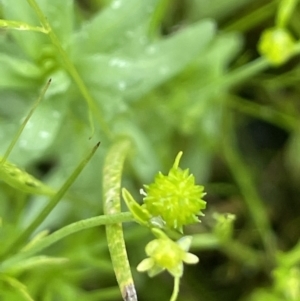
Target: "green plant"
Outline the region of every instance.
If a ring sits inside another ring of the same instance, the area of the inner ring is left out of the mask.
[[[240,299],[297,300],[299,296],[298,269],[299,247],[292,248],[286,233],[296,232],[297,219],[290,220],[281,227],[286,234],[275,233],[270,207],[260,193],[272,185],[272,177],[264,182],[259,161],[264,155],[252,153],[248,156],[237,144],[237,134],[250,116],[272,124],[288,132],[292,139],[284,155],[296,182],[299,174],[299,143],[297,101],[286,99],[284,91],[292,88],[294,99],[298,99],[297,83],[299,71],[297,64],[291,67],[287,63],[299,53],[299,8],[296,1],[189,1],[140,1],[136,0],[90,1],[90,11],[83,8],[83,1],[1,0],[0,5],[0,154],[4,156],[0,163],[0,197],[1,239],[0,296],[5,300],[115,300],[120,300],[120,292],[115,283],[116,276],[124,300],[136,300],[135,285],[140,300],[168,300],[171,293],[169,278],[159,275],[164,283],[158,290],[156,284],[142,274],[137,276],[135,266],[153,276],[166,268],[175,279],[172,301],[178,296],[179,278],[182,284],[178,300],[235,300]],[[179,207],[174,211],[159,213],[168,206],[177,198],[167,193],[183,181],[188,172],[180,170],[178,156],[168,176],[163,172],[153,180],[154,173],[168,169],[180,148],[184,153],[182,166],[188,166],[194,176],[186,179],[184,190],[195,187],[183,203],[192,210],[188,212]],[[216,268],[213,263],[201,273],[209,261],[203,253],[199,254],[200,264],[182,273],[182,263],[196,263],[197,259],[187,251],[196,253],[205,250],[215,250],[226,255],[226,263]],[[257,45],[262,57],[255,56],[256,46],[244,49],[243,37],[269,26],[269,18],[275,19],[275,27],[265,31]],[[185,226],[197,220],[196,216],[204,207],[202,186],[194,185],[194,181],[205,184],[208,194],[208,210],[201,224]],[[231,173],[232,179],[213,180],[216,157],[226,166],[221,174]],[[229,202],[229,214],[209,201],[210,196],[219,194]],[[273,283],[266,288],[259,288],[250,275],[262,275]],[[255,91],[262,102],[247,99],[239,89]],[[138,190],[144,183],[153,183],[144,186],[143,205],[138,204]],[[50,78],[51,82],[47,92],[43,89],[35,104],[31,101]],[[123,185],[122,195],[131,212],[121,211],[120,190]],[[84,166],[96,149],[94,140],[101,141],[101,147],[88,165]],[[31,107],[36,110],[19,127],[25,114]],[[212,286],[206,282],[211,271],[211,279],[217,279]],[[280,254],[278,241],[288,250]],[[222,292],[227,280],[233,288]],[[242,210],[232,205],[237,197]],[[245,294],[239,282],[248,283]],[[99,225],[106,225],[108,241],[103,230]],[[135,220],[140,226],[124,223]],[[148,258],[143,261],[145,245]],[[170,175],[177,181],[166,181]]]

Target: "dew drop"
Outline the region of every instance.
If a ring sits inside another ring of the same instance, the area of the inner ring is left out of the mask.
[[[52,113],[52,117],[56,119],[58,119],[60,116],[61,115],[59,111],[53,111]]]
[[[20,147],[22,148],[26,148],[28,145],[28,141],[25,139],[20,139],[19,142]]]
[[[129,38],[135,37],[134,36],[134,32],[132,31],[126,31],[125,35]]]
[[[158,49],[157,48],[156,46],[152,45],[146,48],[146,52],[148,55],[152,55],[156,54]]]
[[[110,65],[110,66],[114,67],[118,67],[123,68],[127,66],[128,66],[129,63],[126,61],[119,58],[114,58],[112,59],[111,59],[109,63]]]
[[[121,1],[117,0],[115,1],[113,1],[111,5],[112,9],[119,9],[121,6]]]
[[[39,133],[39,137],[45,139],[47,139],[50,135],[50,133],[46,131],[40,131]]]
[[[117,85],[119,90],[124,91],[125,90],[127,86],[125,81],[119,81]]]
[[[159,73],[162,75],[164,75],[168,74],[169,70],[169,68],[165,66],[161,66],[159,69]]]

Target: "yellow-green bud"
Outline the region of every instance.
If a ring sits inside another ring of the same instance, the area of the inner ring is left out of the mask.
[[[284,63],[292,54],[294,50],[295,41],[291,34],[287,30],[283,28],[271,28],[264,31],[261,37],[258,45],[258,49],[260,53],[268,59],[271,64],[275,65],[279,65]]]

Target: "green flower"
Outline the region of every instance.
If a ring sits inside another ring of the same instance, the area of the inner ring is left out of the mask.
[[[149,242],[146,247],[145,252],[150,257],[145,259],[138,265],[137,269],[139,272],[143,272],[147,271],[150,277],[152,277],[165,270],[167,270],[173,277],[178,278],[182,276],[183,272],[183,263],[194,264],[198,262],[199,260],[197,256],[188,252],[187,252],[190,246],[192,238],[191,236],[186,236],[175,242],[168,238],[163,232],[158,229],[152,230],[160,237]]]
[[[199,222],[197,215],[202,215],[204,214],[200,211],[206,207],[206,202],[201,198],[205,195],[203,186],[195,185],[195,179],[193,175],[189,173],[189,169],[183,170],[178,167],[182,152],[180,152],[176,158],[173,166],[166,177],[160,171],[155,178],[155,182],[149,185],[144,185],[146,190],[144,200],[144,208],[150,213],[152,217],[161,217],[168,227],[182,232],[182,227],[185,225]]]

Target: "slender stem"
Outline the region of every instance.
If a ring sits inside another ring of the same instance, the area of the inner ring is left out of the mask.
[[[129,150],[132,146],[131,141],[127,138],[119,138],[112,146],[108,152],[104,162],[103,179],[104,209],[105,214],[110,215],[120,213],[121,209],[120,200],[121,176],[125,158]],[[137,301],[137,298],[129,264],[123,235],[122,224],[118,223],[119,224],[108,225],[106,226],[107,240],[112,262],[117,280],[121,291],[122,296],[124,301]]]
[[[45,207],[31,223],[2,255],[1,258],[5,257],[12,253],[16,252],[16,251],[28,238],[33,232],[45,219],[61,199],[70,186],[71,186],[78,176],[82,170],[91,158],[101,143],[97,143],[97,144],[79,164],[71,175],[55,195],[51,198],[49,203]]]
[[[44,96],[51,82],[51,79],[50,79],[45,86],[42,91],[35,103],[33,105],[30,111],[22,123],[17,132],[14,136],[10,144],[2,158],[2,159],[0,162],[0,168],[7,159],[13,148],[18,140],[24,129],[30,118],[40,103]]]
[[[176,301],[177,298],[179,293],[180,277],[175,277],[174,280],[174,286],[172,295],[170,301]]]
[[[90,109],[89,115],[91,128],[94,134],[94,127],[92,119],[92,115],[91,112],[95,113],[98,121],[101,126],[104,133],[111,139],[112,135],[107,123],[106,122],[103,117],[103,115],[89,91],[74,65],[69,58],[67,54],[63,48],[58,38],[51,27],[47,19],[36,2],[35,0],[26,0],[33,9],[38,17],[43,27],[48,31],[48,35],[53,44],[56,48],[60,55],[65,65],[66,70],[67,70],[77,85],[82,95],[86,101]]]
[[[259,58],[247,64],[232,71],[225,76],[219,78],[210,82],[205,85],[199,90],[199,94],[204,95],[220,89],[220,90],[227,89],[240,83],[241,83],[247,79],[252,77],[252,76],[261,72],[265,69],[269,67],[270,64],[268,62],[265,58]],[[194,99],[195,106],[199,105],[198,97]],[[193,106],[193,111],[195,108]]]
[[[6,20],[0,19],[0,28],[5,28],[18,30],[27,31],[31,31],[40,32],[46,34],[48,33],[46,29],[44,27],[32,26],[28,24],[27,23],[10,20]]]
[[[257,74],[270,67],[270,64],[265,58],[261,57],[257,59],[230,72],[226,77],[221,79],[220,82],[220,88],[226,88],[237,84],[242,82],[256,74]]]
[[[266,5],[262,6],[250,13],[249,13],[240,19],[234,21],[230,24],[224,27],[223,30],[227,31],[228,32],[236,31],[241,32],[245,32],[273,15],[277,7],[277,1],[272,1],[272,2],[266,4]]]
[[[250,169],[248,167],[242,159],[236,148],[233,133],[232,116],[228,113],[225,118],[223,127],[224,131],[222,145],[223,154],[234,177],[239,186],[253,221],[257,229],[263,243],[268,256],[268,262],[272,265],[274,261],[275,249],[273,232],[272,232],[265,206],[263,205],[263,201],[260,197],[255,187],[255,183],[252,177]]]
[[[214,81],[212,81],[198,91],[202,94],[208,93],[217,89],[226,89],[241,83],[255,75],[260,73],[266,69],[272,67],[271,63],[264,57],[260,57],[255,60],[248,63],[234,70],[229,73],[224,77],[219,78]],[[290,56],[290,58],[300,54],[300,42],[295,44],[293,51]],[[199,102],[197,98],[195,98],[195,102]]]
[[[133,219],[132,214],[128,212],[111,215],[104,215],[91,218],[79,221],[68,225],[41,239],[35,242],[34,244],[26,246],[23,250],[14,256],[3,262],[0,266],[0,271],[2,272],[10,268],[23,259],[33,255],[37,253],[62,239],[67,236],[89,228],[92,228],[97,226],[132,221]]]
[[[209,233],[204,233],[202,234],[197,234],[193,236],[192,246],[192,250],[219,250],[224,253],[235,261],[243,264],[246,266],[253,267],[257,269],[261,268],[264,264],[264,258],[262,255],[261,251],[254,250],[254,249],[244,244],[243,244],[236,240],[231,240],[223,242],[217,237],[213,234]]]
[[[15,278],[8,275],[1,275],[0,278],[1,282],[2,282],[6,283],[16,291],[20,296],[22,300],[30,301],[34,301],[34,300],[30,295],[25,285]]]
[[[292,14],[295,10],[295,8],[298,2],[298,0],[282,0],[279,2],[278,9],[278,10],[276,18],[276,25],[277,27],[281,27],[283,28],[287,26]]]
[[[287,130],[292,131],[298,128],[299,122],[297,118],[293,116],[275,109],[271,107],[265,105],[257,104],[258,103],[248,101],[240,97],[235,96],[231,94],[226,100],[225,104],[228,106],[237,110],[240,112],[247,114],[256,118],[260,118],[277,126]]]
[[[160,1],[159,1],[152,15],[149,26],[149,36],[153,38],[156,37],[157,37],[158,33],[159,26],[161,25],[162,19],[163,19],[170,4],[170,0],[162,0]]]

